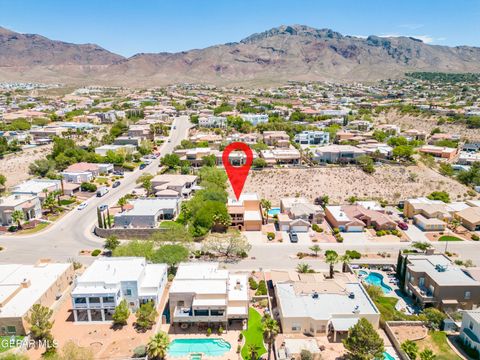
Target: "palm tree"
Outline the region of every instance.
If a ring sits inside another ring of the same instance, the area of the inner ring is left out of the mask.
[[[303,263],[299,263],[296,268],[297,272],[300,273],[304,274],[305,273],[310,273],[312,269],[311,268],[309,264]]]
[[[151,337],[147,345],[147,354],[149,358],[156,359],[165,359],[170,342],[167,332],[160,331]]]
[[[312,246],[309,249],[314,252],[316,258],[318,256],[318,252],[322,251],[321,250],[320,246],[316,244]]]
[[[248,344],[247,350],[250,357],[250,360],[258,360],[258,358],[259,346],[255,344]]]
[[[20,229],[22,228],[21,225],[21,221],[24,220],[24,215],[23,211],[19,210],[16,210],[12,212],[11,217],[12,221],[18,225],[16,226]]]
[[[347,270],[347,265],[350,264],[352,259],[351,258],[348,254],[344,254],[344,255],[340,257],[340,261],[342,261],[342,272],[346,272]]]
[[[124,196],[122,197],[118,200],[117,205],[121,207],[121,212],[125,211],[124,210],[124,207],[128,202],[126,197]]]
[[[268,355],[267,359],[270,360],[273,346],[276,337],[280,331],[279,325],[278,325],[277,321],[270,316],[266,314],[262,320],[263,323],[262,328],[263,332],[264,340],[268,347]]]
[[[268,224],[268,219],[269,213],[268,213],[272,206],[270,201],[266,199],[262,199],[261,201],[261,205],[264,210],[265,210],[266,214],[266,220]]]
[[[330,278],[333,278],[334,276],[334,265],[339,261],[339,257],[337,253],[336,252],[332,250],[328,250],[325,254],[325,261],[328,265],[329,263],[330,273]]]
[[[454,233],[455,231],[456,233],[457,228],[461,225],[461,223],[458,219],[454,218],[452,218],[449,223],[450,227]]]

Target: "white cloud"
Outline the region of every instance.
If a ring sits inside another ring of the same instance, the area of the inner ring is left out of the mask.
[[[425,34],[423,35],[409,35],[394,33],[392,34],[383,34],[379,36],[382,37],[412,37],[423,41],[424,43],[429,44],[439,42],[446,40],[446,38],[444,37],[440,37],[436,38],[430,35]]]
[[[422,24],[400,24],[402,25],[398,25],[398,27],[405,28],[412,30],[416,30],[421,28],[425,26]]]

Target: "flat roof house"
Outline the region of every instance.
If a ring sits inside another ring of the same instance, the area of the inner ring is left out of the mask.
[[[61,190],[61,180],[39,179],[31,179],[13,187],[11,193],[15,195],[31,195],[38,196],[42,202],[45,197],[45,191],[51,192]]]
[[[6,226],[13,225],[12,215],[14,211],[18,210],[23,212],[24,216],[24,221],[27,221],[39,218],[42,216],[42,209],[40,199],[37,195],[19,194],[15,194],[9,196],[0,198],[0,221],[1,225]]]
[[[459,211],[454,215],[460,222],[464,227],[471,231],[476,231],[480,230],[480,207],[470,207]]]
[[[269,119],[268,115],[264,114],[241,114],[240,117],[245,121],[249,122],[254,126],[256,126],[261,123],[267,123]]]
[[[198,177],[194,175],[187,175],[165,174],[155,176],[151,181],[152,186],[155,191],[156,197],[161,198],[187,198],[197,187],[197,183]]]
[[[312,204],[310,201],[303,197],[299,197],[297,198],[282,198],[280,201],[280,211],[285,214],[286,214],[292,219],[301,219],[307,221],[311,224],[322,223],[324,216],[324,212],[321,206]]]
[[[242,322],[248,318],[249,299],[248,292],[248,280],[246,274],[236,274],[220,268],[218,263],[207,262],[209,263],[188,263],[180,264],[175,277],[169,290],[169,299],[171,319],[172,324],[182,324],[219,323],[224,324],[224,328],[228,328],[228,325],[235,321]]]
[[[106,156],[109,151],[113,151],[114,153],[118,151],[125,151],[126,154],[131,154],[135,152],[136,150],[136,146],[131,144],[119,145],[110,144],[106,144],[99,147],[95,148],[95,153],[102,156]]]
[[[47,261],[41,261],[34,265],[6,264],[0,265],[0,335],[26,335],[29,330],[28,325],[25,319],[28,316],[32,306],[37,303],[43,306],[50,307],[60,298],[74,278],[74,271],[72,263],[51,263]]]
[[[92,321],[110,321],[115,308],[124,298],[131,310],[135,310],[142,304],[152,300],[158,307],[167,282],[167,264],[149,264],[143,257],[114,257],[96,259],[85,271],[82,275],[76,278],[74,288],[72,292],[72,307],[75,321],[81,322]]]
[[[469,310],[462,312],[462,319],[459,337],[465,345],[472,349],[477,350],[478,355],[480,352],[480,310]]]
[[[251,231],[260,231],[263,221],[263,217],[260,208],[260,199],[256,193],[243,193],[238,200],[230,198],[228,200],[227,208],[228,212],[231,217],[231,226],[240,230]]]
[[[457,154],[458,153],[458,149],[456,148],[442,147],[431,145],[425,145],[420,148],[419,147],[419,152],[429,154],[435,157],[444,158],[450,160],[454,158]]]
[[[261,150],[259,155],[266,161],[268,165],[283,164],[300,164],[301,160],[301,155],[298,149],[292,148],[287,149],[283,149]]]
[[[330,135],[329,132],[323,131],[316,131],[306,130],[299,133],[294,136],[294,140],[296,143],[308,145],[321,145],[328,144],[330,139]]]
[[[314,151],[312,159],[317,162],[322,163],[347,163],[354,162],[360,156],[366,154],[366,151],[350,145],[329,145],[321,147],[317,147]]]
[[[344,210],[344,206],[327,206],[325,209],[325,216],[330,225],[334,228],[338,228],[340,231],[347,232],[363,232],[365,225],[363,221],[356,218]]]
[[[281,148],[288,148],[290,145],[290,138],[288,134],[284,131],[265,131],[263,134],[263,140],[265,144],[269,146],[273,146]]]
[[[178,214],[180,210],[180,198],[146,198],[144,199],[138,199],[130,202],[130,207],[122,212],[116,214],[114,217],[116,227],[133,228],[155,228],[163,220],[170,220],[175,218]]]
[[[358,322],[359,318],[365,318],[377,329],[379,325],[380,313],[360,282],[351,274],[336,274],[334,279],[326,278],[322,273],[310,274],[285,274],[285,272],[272,272],[272,280],[274,284],[278,311],[283,333],[290,334],[300,334],[304,333],[313,335],[324,334],[332,337],[334,341],[338,341],[347,334],[349,329]]]
[[[455,264],[451,262],[449,258],[442,254],[434,254],[433,251],[428,251],[424,254],[399,254],[399,262],[401,266],[397,267],[397,274],[400,280],[400,284],[404,291],[423,307],[430,306],[451,310],[476,308],[480,301],[480,282],[474,279],[466,272]]]

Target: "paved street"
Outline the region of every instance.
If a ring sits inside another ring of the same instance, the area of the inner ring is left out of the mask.
[[[0,236],[0,246],[4,247],[4,251],[0,251],[0,263],[33,263],[42,258],[49,258],[60,261],[64,261],[72,258],[87,263],[93,260],[92,256],[78,257],[79,252],[83,249],[101,248],[104,240],[96,238],[92,231],[97,218],[96,207],[101,204],[115,205],[120,197],[134,189],[136,179],[144,172],[157,173],[160,159],[159,157],[142,171],[138,170],[126,174],[119,187],[114,189],[110,188],[110,192],[101,198],[93,197],[89,199],[87,208],[81,211],[74,209],[45,230],[35,234],[19,236],[13,235]],[[173,151],[174,147],[188,136],[188,130],[191,125],[187,116],[183,116],[175,119],[173,124],[169,142],[164,143],[160,151],[162,156]]]

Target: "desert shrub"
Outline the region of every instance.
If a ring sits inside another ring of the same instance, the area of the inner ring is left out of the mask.
[[[256,295],[267,295],[267,291],[266,282],[263,280],[261,280],[258,284],[258,288],[255,294]]]
[[[353,250],[348,250],[346,251],[346,255],[347,255],[352,259],[360,259],[361,257],[361,253],[357,252],[359,251]]]
[[[256,290],[258,289],[258,285],[256,281],[251,276],[249,279],[249,286],[251,290]]]
[[[270,242],[271,241],[275,239],[275,233],[273,232],[268,232],[267,234],[267,238]]]
[[[323,228],[322,228],[317,224],[313,224],[312,226],[312,230],[313,230],[320,233],[323,232]]]
[[[86,182],[83,182],[80,187],[82,191],[91,192],[95,192],[97,190],[97,186],[95,184]]]
[[[101,251],[100,249],[96,249],[92,251],[91,256],[97,257],[96,256],[100,255]]]

